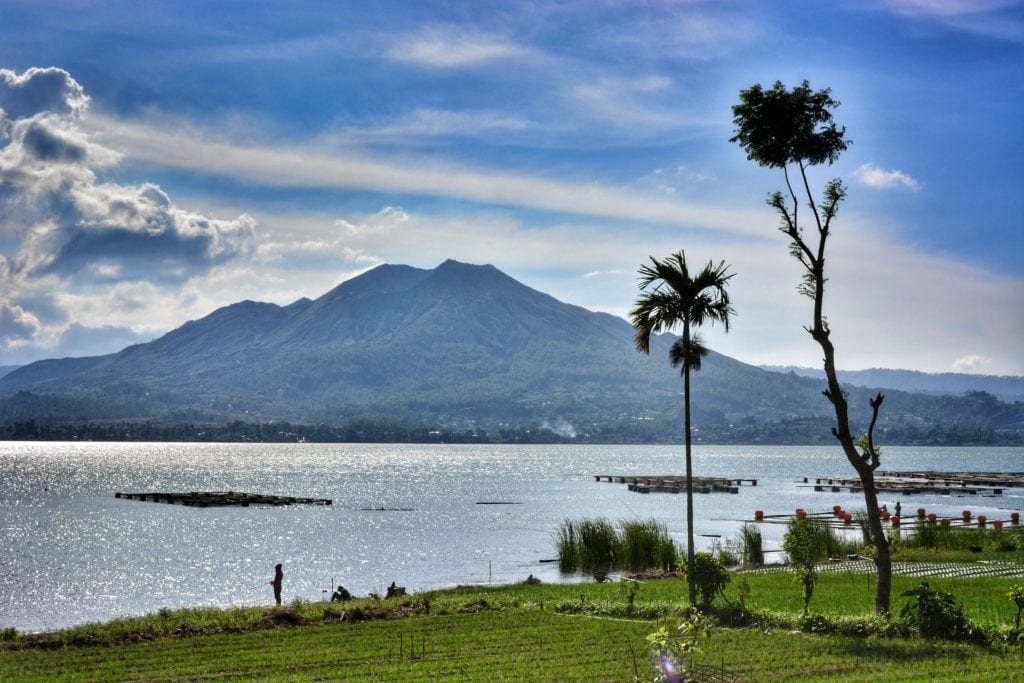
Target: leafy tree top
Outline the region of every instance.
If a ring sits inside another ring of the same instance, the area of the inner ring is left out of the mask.
[[[841,103],[831,97],[831,90],[827,88],[814,92],[806,81],[789,91],[780,80],[767,90],[758,84],[740,92],[740,103],[733,106],[735,134],[729,141],[738,143],[747,153],[748,158],[763,166],[781,168],[791,163],[800,163],[814,165],[834,163],[851,142],[845,139],[845,127],[838,128],[832,119],[831,110]]]

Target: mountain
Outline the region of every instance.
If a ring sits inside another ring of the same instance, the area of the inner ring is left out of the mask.
[[[940,395],[957,395],[972,391],[981,391],[991,394],[1004,401],[1013,402],[1024,401],[1024,377],[983,375],[960,373],[928,373],[906,370],[873,368],[859,371],[838,371],[840,381],[846,384],[862,387],[877,387]],[[824,378],[824,370],[795,366],[759,366],[764,369],[782,373],[794,373],[803,377]]]
[[[301,299],[285,306],[243,300],[186,324],[153,341],[104,356],[41,361],[24,366],[0,378],[0,424],[38,420],[50,422],[93,420],[223,423],[229,420],[285,420],[339,426],[357,418],[380,418],[464,429],[560,425],[582,437],[640,441],[677,439],[681,432],[681,378],[668,362],[669,334],[653,339],[650,356],[635,351],[632,327],[624,319],[566,304],[522,284],[489,265],[471,265],[449,260],[431,270],[385,264],[342,284],[315,300]],[[763,370],[712,352],[693,379],[694,417],[699,439],[787,440],[810,431],[827,441],[829,405],[821,395],[821,381]],[[941,397],[894,391],[887,398],[883,429],[922,429],[934,424],[1010,433],[1024,425],[1024,406],[1005,404],[989,396]],[[859,424],[867,421],[869,389],[852,389],[850,401]]]
[[[0,365],[0,378],[8,374],[19,367],[21,367],[17,365]]]

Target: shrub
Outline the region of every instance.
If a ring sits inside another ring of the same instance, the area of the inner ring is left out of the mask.
[[[711,609],[715,594],[722,590],[729,583],[730,576],[728,571],[719,558],[708,552],[699,552],[694,555],[692,570],[693,574],[693,580],[698,592],[701,610],[706,613]]]
[[[817,530],[822,525],[816,525],[811,519],[804,518],[791,521],[783,541],[783,548],[796,572],[796,579],[803,587],[803,614],[806,618],[809,611],[809,603],[812,597],[817,578],[816,563],[821,551],[820,541],[821,537]]]
[[[1014,622],[1014,630],[1019,633],[1021,628],[1021,616],[1024,611],[1024,586],[1020,585],[1014,585],[1006,596],[1013,602],[1017,609]]]
[[[914,589],[903,593],[903,596],[916,598],[903,606],[900,617],[920,632],[923,637],[928,638],[952,640],[966,640],[975,636],[975,630],[963,612],[962,605],[956,602],[951,593],[931,589],[927,582],[923,582]]]

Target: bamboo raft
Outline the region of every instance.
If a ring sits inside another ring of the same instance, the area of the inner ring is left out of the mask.
[[[627,484],[628,490],[639,493],[670,493],[677,494],[685,492],[687,477],[678,475],[640,475],[636,476],[597,474],[594,481]],[[753,486],[757,485],[757,479],[734,479],[714,477],[692,477],[693,491],[699,493],[725,492],[738,495],[740,486],[745,484]]]
[[[248,506],[253,505],[277,506],[294,505],[332,505],[332,499],[280,496],[228,491],[226,492],[159,492],[131,493],[115,492],[114,498],[198,507]]]

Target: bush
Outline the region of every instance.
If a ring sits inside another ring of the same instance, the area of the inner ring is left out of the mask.
[[[978,632],[964,614],[962,605],[956,602],[951,593],[931,589],[927,582],[923,582],[917,587],[901,595],[916,599],[904,605],[901,611],[901,618],[918,630],[923,637],[928,638],[951,640],[974,640]]]
[[[803,589],[803,614],[805,618],[808,614],[810,601],[812,597],[817,578],[816,562],[819,558],[821,550],[821,536],[819,532],[821,525],[817,524],[806,518],[791,520],[783,541],[783,548],[796,572],[796,577]]]
[[[693,580],[698,592],[701,610],[706,613],[711,609],[715,594],[722,590],[728,584],[730,577],[729,572],[720,560],[710,553],[706,552],[699,552],[694,555],[692,571],[693,575]]]

